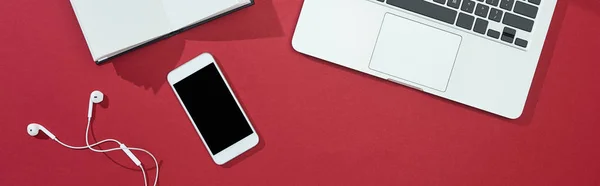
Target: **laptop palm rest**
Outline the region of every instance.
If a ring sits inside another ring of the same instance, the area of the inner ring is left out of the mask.
[[[447,86],[461,42],[462,37],[430,26],[388,13],[385,15],[373,54],[369,66],[373,70],[392,76],[396,78],[441,91],[445,91]]]

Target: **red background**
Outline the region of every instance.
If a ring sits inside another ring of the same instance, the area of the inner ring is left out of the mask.
[[[116,138],[130,146],[145,148],[154,153],[160,160],[160,185],[487,185],[544,185],[600,185],[600,59],[600,3],[595,0],[559,0],[524,114],[518,120],[509,120],[384,81],[297,53],[291,47],[291,38],[302,4],[302,0],[257,0],[256,5],[171,38],[127,54],[99,67],[93,63],[68,0],[3,0],[0,10],[0,185],[142,185],[142,175],[121,151],[104,154],[66,149],[52,141],[28,136],[25,129],[30,122],[41,123],[68,144],[83,145],[89,93],[95,89],[103,91],[108,97],[104,104],[96,106],[93,132],[96,139]],[[263,140],[256,149],[222,167],[213,163],[166,81],[166,75],[170,70],[203,52],[210,52],[216,57]],[[149,156],[138,154],[144,163],[151,166]]]

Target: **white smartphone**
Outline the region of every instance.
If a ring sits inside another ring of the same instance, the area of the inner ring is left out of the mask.
[[[199,135],[212,158],[216,164],[222,165],[258,144],[259,138],[251,123],[239,103],[221,71],[211,54],[205,53],[199,56],[175,69],[168,74],[168,81]]]

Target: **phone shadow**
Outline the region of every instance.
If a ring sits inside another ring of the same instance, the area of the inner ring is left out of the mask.
[[[231,168],[250,157],[261,151],[266,145],[266,141],[263,137],[262,139],[260,129],[257,125],[253,125],[253,127],[259,138],[259,141],[257,145],[244,153],[226,163],[226,164],[222,165],[222,167],[227,168]],[[246,114],[251,123],[255,123],[252,121],[256,121],[251,114],[247,112],[247,110],[244,105],[245,105],[244,100],[240,99],[239,96],[235,95],[236,98],[241,106],[241,108]],[[235,92],[236,92],[237,87],[236,89],[235,85],[229,84],[231,89]],[[228,80],[228,76],[226,71],[222,71],[223,75]],[[218,61],[218,57],[214,57],[216,58],[214,59]]]
[[[222,166],[222,167],[227,168],[231,168],[237,165],[241,162],[254,155],[260,151],[264,148],[266,144],[264,140],[259,137],[259,143],[253,148],[246,152],[235,158],[223,165]]]

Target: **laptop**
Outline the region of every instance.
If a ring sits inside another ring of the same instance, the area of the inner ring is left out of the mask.
[[[296,51],[390,81],[511,119],[517,119],[522,113],[556,4],[556,0],[305,0],[293,37],[292,44]]]
[[[254,0],[70,0],[72,7],[82,31],[92,57],[96,64],[101,64],[122,54],[172,36],[194,27],[254,4]]]

